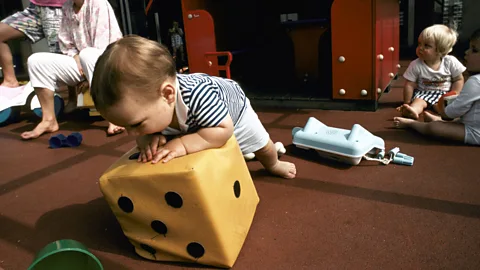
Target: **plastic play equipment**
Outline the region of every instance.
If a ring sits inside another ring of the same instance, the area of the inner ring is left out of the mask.
[[[291,67],[297,81],[315,78],[320,82],[313,91],[315,96],[320,96],[325,100],[304,101],[297,99],[287,99],[282,104],[294,102],[300,106],[316,108],[320,102],[325,109],[336,100],[335,109],[354,108],[373,110],[377,109],[377,101],[381,94],[389,88],[390,84],[396,77],[399,67],[399,2],[395,0],[350,0],[308,1],[304,3],[283,5],[279,2],[268,4],[258,1],[244,1],[182,0],[182,8],[187,52],[190,72],[201,72],[216,76],[222,76],[221,70],[229,70],[232,64],[231,78],[237,80],[249,73],[259,81],[265,76],[267,69],[274,70],[278,81],[288,77],[278,73]],[[235,55],[223,64],[220,58],[231,52],[257,46],[256,53]],[[283,55],[277,48],[283,43],[291,45],[283,50]],[[276,64],[290,57],[294,59],[291,63],[283,62],[282,67]],[[261,101],[265,104],[273,102],[271,98]],[[238,62],[247,63],[239,69]],[[244,89],[249,90],[249,85],[243,84]],[[245,31],[254,27],[255,31]],[[356,49],[351,49],[353,41]],[[292,88],[298,93],[299,89]],[[266,42],[271,45],[262,45]]]
[[[21,107],[25,105],[28,101],[33,94],[34,96],[34,90],[30,83],[26,84],[16,88],[6,89],[4,87],[0,93],[0,125],[4,125],[16,121],[21,111]]]
[[[39,101],[30,82],[20,87],[0,92],[0,125],[4,125],[13,122],[15,122],[20,114],[22,106],[28,105],[35,115],[42,118],[42,109]],[[90,116],[99,115],[95,108],[93,101],[90,95],[89,88],[88,90],[78,94],[77,101],[77,107],[89,109]],[[55,93],[54,98],[54,107],[56,116],[60,115],[63,111],[65,104],[63,99],[59,94]]]
[[[91,253],[82,243],[69,239],[62,240],[58,240],[47,245],[38,253],[33,262],[27,270],[67,270],[65,269],[74,270],[102,270],[104,269],[101,263],[96,256]]]
[[[404,165],[413,165],[414,158],[399,152],[400,148],[395,148],[389,151],[385,157],[385,143],[383,139],[370,133],[370,132],[358,124],[354,124],[351,130],[330,127],[324,124],[315,118],[310,117],[304,128],[296,127],[292,130],[293,144],[299,148],[316,150],[322,157],[352,165],[358,165],[362,159],[379,162],[386,165],[391,162]]]
[[[25,105],[29,102],[30,107],[34,114],[41,118],[42,114],[41,107],[37,96],[34,94],[34,89],[29,81],[28,83],[20,87],[6,90],[0,93],[0,125],[5,124],[16,121],[21,111],[21,107]],[[57,116],[62,112],[64,104],[63,99],[57,94],[55,94],[55,112]]]

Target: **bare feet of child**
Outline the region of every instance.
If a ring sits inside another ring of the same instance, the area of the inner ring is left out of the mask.
[[[296,166],[292,163],[279,160],[277,150],[275,146],[270,139],[266,146],[259,150],[255,152],[255,156],[262,164],[266,170],[275,175],[288,179],[295,178],[296,174]]]
[[[292,163],[278,160],[276,164],[273,166],[269,168],[267,168],[268,171],[273,174],[284,178],[290,179],[295,178],[296,174],[296,166]]]
[[[50,133],[58,131],[59,128],[58,123],[56,120],[42,120],[34,129],[30,131],[24,132],[21,135],[22,139],[27,140],[38,138],[40,136],[45,133]]]
[[[440,116],[434,115],[431,113],[427,111],[424,111],[424,122],[440,121],[442,120]]]
[[[402,116],[416,120],[418,120],[419,116],[419,115],[410,105],[406,104],[405,103],[402,107],[401,112],[402,112]]]
[[[117,126],[111,123],[110,122],[107,131],[107,136],[113,136],[121,133],[126,129],[123,127]]]

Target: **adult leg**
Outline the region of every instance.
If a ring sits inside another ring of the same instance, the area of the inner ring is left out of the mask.
[[[4,79],[1,85],[2,86],[13,88],[20,86],[16,78],[14,70],[12,54],[8,44],[4,43],[7,41],[20,38],[25,37],[24,33],[10,26],[5,23],[1,22],[0,25],[0,66],[2,68]]]
[[[76,64],[75,60],[71,57],[65,55],[50,53],[35,53],[28,58],[28,68],[31,82],[39,99],[42,110],[42,120],[33,130],[22,133],[21,137],[24,139],[33,139],[38,137],[45,133],[58,131],[58,122],[57,122],[54,110],[54,92],[57,87],[57,82],[63,82],[69,85],[75,85],[82,81],[82,78]]]
[[[18,87],[18,82],[15,75],[13,65],[12,56],[9,46],[4,42],[14,39],[27,37],[34,43],[44,38],[41,19],[38,13],[38,7],[31,5],[24,10],[16,13],[4,19],[0,24],[0,64],[3,70],[4,76],[4,81],[1,86],[10,87]]]
[[[103,51],[99,50],[95,48],[86,48],[79,53],[79,56],[83,71],[89,82],[90,86],[93,76],[95,65],[98,59],[103,52]],[[109,122],[109,125],[107,129],[107,135],[112,136],[110,135],[115,135],[123,132],[126,128],[117,126]]]
[[[425,122],[421,122],[411,119],[400,117],[394,117],[394,123],[395,127],[400,128],[410,128],[424,135],[433,137],[446,139],[461,142],[465,142],[465,128],[464,124],[456,121],[450,122],[439,121]]]

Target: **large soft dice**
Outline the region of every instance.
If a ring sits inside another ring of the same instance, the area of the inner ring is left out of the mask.
[[[236,260],[246,238],[254,216],[259,199],[248,169],[234,136],[222,148],[206,150],[174,159],[164,164],[138,163],[136,159],[138,150],[134,147],[109,168],[100,178],[100,187],[103,194],[127,237],[134,246],[137,253],[144,258],[161,261],[171,261],[192,262],[221,267],[232,267]]]

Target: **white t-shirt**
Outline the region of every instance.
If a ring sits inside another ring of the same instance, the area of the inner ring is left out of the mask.
[[[410,63],[407,69],[403,75],[404,78],[410,81],[417,83],[417,89],[421,91],[443,91],[447,92],[450,91],[452,83],[452,78],[459,76],[466,70],[466,67],[455,57],[451,55],[447,55],[441,59],[442,61],[438,70],[434,70],[425,64],[424,61],[418,58]]]
[[[445,108],[445,113],[448,117],[452,118],[456,118],[460,117],[460,121],[466,125],[474,127],[480,127],[480,74],[470,77],[466,82],[462,90],[456,99]]]

